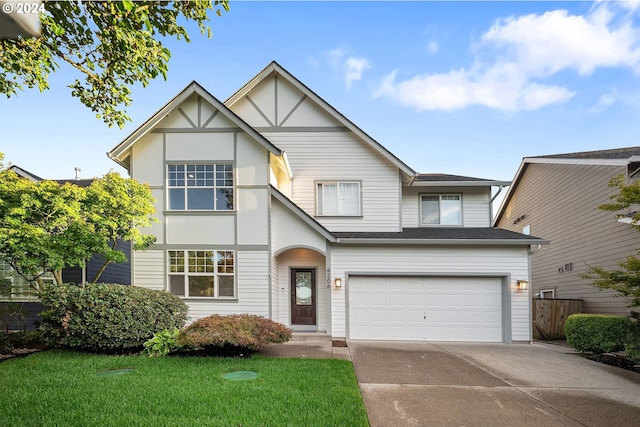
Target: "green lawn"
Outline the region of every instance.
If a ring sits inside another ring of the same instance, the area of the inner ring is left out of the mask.
[[[283,426],[368,426],[368,421],[351,362],[342,360],[284,359],[255,356],[249,359],[192,357],[149,358],[140,356],[105,356],[57,350],[52,350],[0,363],[0,425],[5,426]],[[260,375],[255,379],[242,381],[229,381],[222,376],[233,371],[254,371]],[[99,375],[102,371],[119,368],[134,368],[134,372],[118,375]]]

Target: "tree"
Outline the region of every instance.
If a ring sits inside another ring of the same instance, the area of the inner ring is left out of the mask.
[[[104,257],[105,262],[93,281],[97,281],[108,264],[126,261],[127,256],[116,248],[117,240],[132,241],[135,249],[143,249],[155,242],[155,237],[142,234],[137,228],[151,225],[154,220],[154,200],[148,187],[130,178],[126,179],[113,172],[95,180],[89,187],[83,188],[71,183],[61,185],[54,181],[33,182],[20,176],[0,164],[0,257],[39,292],[44,284],[42,276],[47,273],[53,273],[56,284],[62,283],[62,267],[84,266],[87,259],[96,254]]]
[[[116,124],[121,128],[129,119],[124,108],[131,104],[131,86],[138,82],[144,86],[161,74],[166,80],[170,51],[162,44],[161,37],[173,37],[190,42],[188,31],[177,22],[181,19],[195,21],[202,33],[211,37],[211,29],[208,25],[208,11],[214,11],[221,16],[221,7],[228,12],[230,3],[226,0],[202,1],[77,1],[44,1],[44,12],[40,14],[41,26],[41,36],[37,38],[21,38],[10,40],[0,40],[0,92],[11,98],[26,87],[31,88],[37,87],[41,91],[49,89],[48,75],[57,70],[62,62],[80,72],[84,80],[77,79],[69,85],[72,96],[76,97],[110,127]]]
[[[95,253],[101,255],[105,261],[91,282],[96,282],[109,264],[125,262],[127,258],[125,254],[116,248],[118,241],[132,241],[134,249],[139,250],[147,248],[156,241],[155,236],[143,234],[138,227],[147,227],[158,220],[151,216],[155,213],[154,201],[148,186],[141,184],[130,178],[124,178],[112,171],[103,177],[94,181],[87,189],[87,196],[85,207],[87,221],[91,224],[95,233],[100,236],[98,244],[94,249]]]
[[[610,289],[615,291],[617,296],[629,298],[629,307],[640,306],[640,257],[630,256],[618,264],[619,270],[609,271],[599,266],[590,266],[587,272],[581,275],[582,278],[593,280],[592,285],[602,289]],[[618,188],[618,193],[610,198],[615,201],[598,207],[603,210],[613,212],[627,211],[640,204],[640,180],[626,185],[623,175],[611,179],[609,187]],[[637,210],[630,215],[621,213],[616,214],[618,218],[629,218],[631,225],[640,231],[640,210]]]

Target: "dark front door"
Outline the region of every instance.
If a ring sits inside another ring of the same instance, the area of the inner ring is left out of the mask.
[[[291,309],[292,316],[291,321],[293,325],[316,325],[316,271],[314,268],[300,269],[295,268],[291,270]]]

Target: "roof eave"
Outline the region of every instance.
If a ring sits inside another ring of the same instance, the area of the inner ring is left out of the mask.
[[[373,244],[380,245],[384,244],[401,245],[466,245],[499,246],[519,246],[542,245],[548,245],[551,241],[539,239],[405,239],[383,238],[338,238],[336,243],[347,244]]]
[[[445,181],[418,181],[416,180],[410,185],[416,187],[476,187],[499,186],[507,186],[511,185],[511,181]]]

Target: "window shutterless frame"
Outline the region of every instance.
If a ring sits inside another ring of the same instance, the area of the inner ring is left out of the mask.
[[[451,226],[462,225],[463,221],[462,204],[462,194],[458,193],[448,193],[444,194],[420,194],[419,201],[420,226]]]
[[[167,209],[171,211],[230,211],[234,209],[234,165],[229,162],[220,162],[218,163],[172,163],[166,165]]]
[[[315,181],[316,211],[316,216],[362,216],[362,186],[361,181],[335,180],[336,181],[329,180],[325,181]]]
[[[167,255],[168,263],[167,280],[169,292],[182,298],[203,298],[232,299],[236,298],[235,261],[236,257],[235,251],[217,250],[168,250]]]

